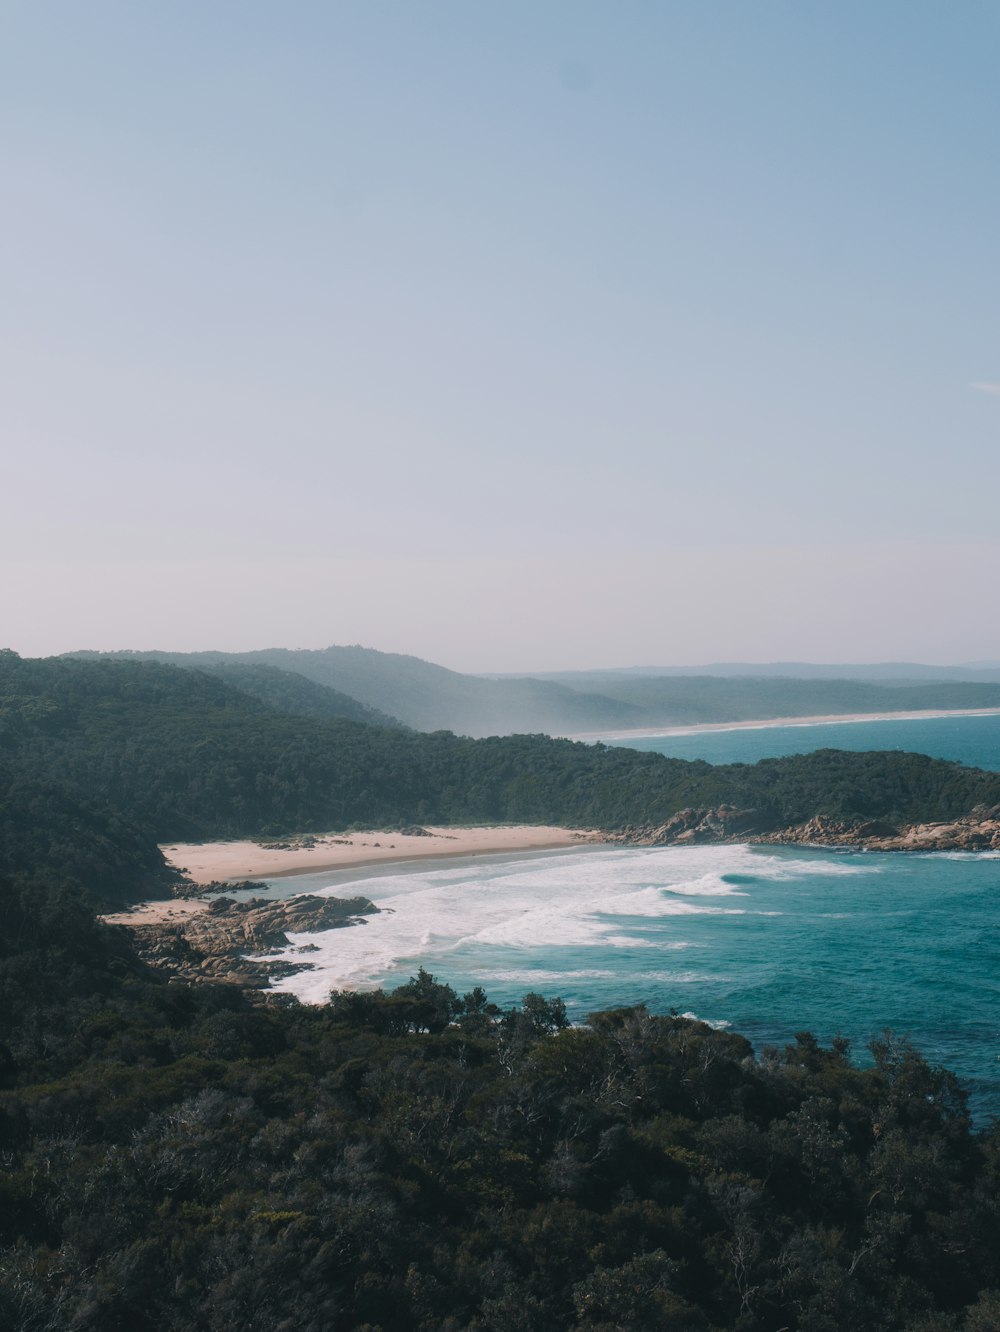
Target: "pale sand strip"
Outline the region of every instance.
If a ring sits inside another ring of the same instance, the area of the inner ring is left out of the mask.
[[[916,720],[967,716],[976,717],[1000,715],[1000,708],[924,710],[855,714],[840,714],[788,717],[707,723],[679,724],[661,728],[640,728],[571,734],[562,738],[582,741],[605,741],[678,736],[702,733],[757,729],[822,725],[835,725],[841,723]]]
[[[182,919],[204,912],[208,907],[209,899],[175,899],[145,902],[129,910],[98,917],[107,924],[133,926],[178,924]]]
[[[426,827],[425,835],[378,831],[320,836],[312,846],[291,845],[288,849],[274,849],[249,841],[162,845],[161,849],[169,863],[185,872],[196,883],[249,878],[272,878],[301,873],[354,868],[377,862],[549,849],[570,846],[597,839],[599,834],[549,826],[506,825],[464,828]]]
[[[423,859],[483,855],[500,855],[522,851],[555,849],[602,842],[604,834],[549,826],[505,825],[466,828],[428,827],[423,835],[376,831],[317,837],[313,846],[292,845],[286,849],[269,848],[248,840],[160,846],[169,864],[184,871],[195,884],[256,878],[269,879],[306,873],[345,870],[380,864],[389,865]],[[107,923],[135,925],[168,923],[207,909],[207,899],[174,899],[143,903],[132,910],[103,917]]]

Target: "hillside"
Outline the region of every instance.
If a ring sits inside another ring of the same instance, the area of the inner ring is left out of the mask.
[[[127,660],[145,660],[225,674],[226,680],[285,711],[307,715],[338,715],[366,721],[394,719],[421,731],[449,730],[471,736],[537,732],[561,735],[779,717],[877,712],[1000,707],[1000,682],[918,679],[890,682],[859,679],[643,674],[628,672],[579,672],[542,678],[470,676],[410,656],[384,653],[367,648],[335,646],[320,650],[270,649],[244,653],[115,653]],[[299,695],[285,676],[305,679],[332,692],[331,697]],[[88,660],[99,654],[73,654]]]
[[[229,686],[256,699],[275,711],[297,716],[324,718],[340,717],[373,725],[402,726],[397,719],[346,694],[317,682],[302,674],[260,663],[225,661],[199,667],[201,671],[216,676]]]
[[[988,1332],[1000,1317],[1000,1239],[996,1203],[1000,1142],[995,1131],[974,1132],[958,1082],[890,1032],[872,1042],[870,1068],[852,1067],[848,1041],[824,1048],[805,1030],[783,1047],[756,1051],[742,1035],[639,1007],[598,1014],[570,1028],[560,999],[534,994],[503,1010],[478,986],[462,996],[423,971],[391,993],[334,993],[326,1006],[254,1007],[232,987],[167,983],[132,954],[123,930],[100,925],[70,893],[53,893],[43,875],[16,883],[0,874],[0,1140],[0,1325],[15,1332],[61,1329],[172,1332],[339,1328],[391,1332],[453,1328],[458,1332],[652,1332],[656,1329],[757,1332]]]
[[[320,650],[267,649],[231,654],[212,652],[192,653],[134,652],[114,654],[71,654],[89,660],[104,655],[204,670],[265,667],[300,676],[423,731],[449,730],[471,736],[532,732],[563,733],[644,725],[640,711],[626,702],[576,690],[552,682],[529,679],[496,680],[461,674],[412,656],[384,653],[357,646],[335,646]]]
[[[461,996],[422,970],[393,992],[336,993],[319,1006],[254,1005],[236,988],[171,980],[136,957],[124,930],[97,923],[87,901],[140,897],[167,880],[154,840],[184,828],[205,835],[361,819],[551,818],[616,826],[729,800],[790,820],[808,815],[929,818],[1000,801],[1000,777],[915,755],[836,752],[724,768],[531,735],[479,740],[272,710],[214,673],[140,661],[21,658],[0,652],[0,1326],[21,1332],[61,1328],[241,1332],[247,1328],[614,1332],[663,1328],[755,1332],[984,1332],[1000,1319],[997,1207],[1000,1143],[996,1130],[974,1131],[960,1084],[890,1032],[871,1042],[869,1067],[853,1067],[845,1039],[824,1048],[805,1030],[782,1048],[755,1050],[741,1034],[637,1007],[596,1014],[571,1028],[561,999],[534,993],[501,1010],[478,985]]]
[[[144,885],[159,871],[154,842],[424,823],[524,822],[611,829],[662,824],[680,809],[728,804],[757,811],[759,824],[780,827],[819,815],[910,823],[958,817],[981,805],[1000,805],[1000,776],[921,756],[895,753],[851,754],[830,751],[749,765],[714,766],[630,750],[529,735],[472,740],[444,732],[428,734],[334,718],[307,718],[278,713],[207,673],[134,660],[23,659],[0,653],[0,754],[11,785],[30,791],[30,828],[46,827],[51,805],[53,828],[10,843],[27,849],[9,869],[25,868],[32,860],[58,869],[69,817],[59,803],[71,799],[108,821],[108,836],[124,838],[121,856],[144,864]],[[121,896],[110,873],[105,896]]]

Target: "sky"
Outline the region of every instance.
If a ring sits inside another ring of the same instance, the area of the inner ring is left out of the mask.
[[[225,649],[358,643],[475,672],[738,661],[999,660],[1000,446],[1000,9],[994,3],[593,0],[218,0],[140,6],[131,0],[0,0],[0,643],[30,656],[87,648]]]

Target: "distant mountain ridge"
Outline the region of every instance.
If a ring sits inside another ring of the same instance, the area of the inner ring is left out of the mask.
[[[449,730],[474,736],[511,733],[570,732],[643,726],[645,718],[631,703],[579,691],[548,681],[525,679],[494,681],[453,671],[413,656],[386,653],[358,646],[332,646],[325,649],[264,649],[242,653],[203,652],[193,653],[148,652],[78,653],[66,655],[87,658],[112,657],[166,664],[214,672],[232,668],[268,668],[303,678],[421,731]],[[235,675],[228,682],[240,687]]]
[[[458,823],[534,823],[609,830],[661,829],[681,815],[684,832],[720,817],[727,831],[780,831],[817,817],[857,823],[886,822],[897,828],[1000,813],[1000,774],[896,751],[861,754],[830,750],[749,764],[712,765],[619,747],[529,735],[476,739],[327,717],[285,715],[235,688],[211,671],[129,659],[27,658],[0,651],[0,875],[45,874],[58,883],[69,877],[101,900],[128,900],[148,893],[168,872],[155,843],[378,827]]]
[[[577,672],[541,677],[494,677],[463,674],[413,656],[387,653],[356,645],[311,649],[264,649],[240,653],[206,652],[190,653],[138,652],[66,654],[86,658],[112,657],[158,662],[206,672],[283,711],[304,716],[339,716],[381,725],[400,724],[422,731],[447,730],[476,737],[515,733],[567,735],[798,716],[1000,707],[1000,670],[996,680],[943,680],[931,676],[885,680],[779,675],[780,663],[759,676],[741,674],[742,668],[732,667],[732,674],[637,673],[630,670]],[[904,669],[891,664],[879,669]]]

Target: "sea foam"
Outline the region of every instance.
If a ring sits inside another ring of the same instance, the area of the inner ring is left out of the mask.
[[[347,896],[362,890],[383,910],[360,926],[289,937],[293,949],[312,944],[312,969],[279,979],[274,986],[309,1002],[323,1002],[333,988],[364,988],[402,983],[420,964],[447,977],[451,970],[469,974],[523,970],[498,965],[500,957],[557,950],[592,956],[657,948],[674,949],[695,946],[695,941],[673,933],[695,918],[745,914],[746,907],[722,905],[722,898],[746,899],[748,886],[727,883],[722,875],[742,873],[762,882],[795,876],[794,863],[740,845],[690,848],[579,849],[531,860],[481,861],[431,870],[418,868],[316,890],[318,894]],[[562,974],[607,969],[575,965],[565,968],[541,967]],[[286,950],[270,957],[291,956]]]

